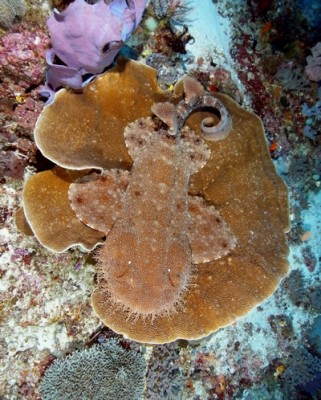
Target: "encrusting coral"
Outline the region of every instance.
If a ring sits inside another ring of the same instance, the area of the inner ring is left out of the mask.
[[[32,176],[25,187],[23,192],[24,210],[25,215],[30,224],[31,228],[42,245],[51,249],[52,251],[61,252],[66,250],[71,246],[77,243],[90,252],[97,244],[97,242],[103,243],[104,233],[89,228],[80,221],[69,206],[68,189],[71,183],[76,179],[85,174],[83,172],[69,171],[56,167],[53,170],[45,171]],[[51,218],[52,210],[55,210],[58,221]]]
[[[277,175],[267,150],[262,123],[257,116],[243,109],[225,95],[208,96],[195,80],[187,78],[178,83],[173,96],[158,90],[155,70],[135,62],[120,59],[116,66],[87,86],[81,95],[63,90],[57,94],[54,102],[45,108],[37,123],[35,133],[36,143],[43,154],[61,167],[82,171],[67,171],[66,185],[55,186],[64,205],[60,208],[48,203],[37,195],[43,184],[50,193],[51,180],[56,179],[57,167],[37,183],[37,174],[26,183],[23,196],[24,210],[33,232],[46,247],[57,252],[55,240],[62,250],[76,244],[88,242],[87,234],[92,238],[97,234],[97,244],[101,243],[102,235],[107,233],[107,240],[97,254],[98,285],[93,295],[93,309],[106,325],[136,341],[155,343],[169,342],[178,338],[193,339],[203,337],[243,315],[271,294],[288,270],[287,258],[288,250],[285,233],[289,229],[287,188]],[[76,226],[67,226],[63,221],[70,213],[87,229],[80,243]],[[39,238],[49,221],[55,236],[45,241]],[[66,242],[65,247],[55,233],[63,231]],[[102,173],[89,173],[88,168],[100,169]],[[38,215],[40,209],[46,216],[46,220]],[[69,194],[70,204],[65,200]]]
[[[137,63],[130,63],[118,62],[118,67],[97,78],[88,86],[83,89],[83,95],[77,95],[71,91],[61,90],[56,93],[54,102],[51,107],[46,107],[42,116],[37,122],[35,129],[35,139],[37,146],[46,157],[63,167],[76,170],[87,168],[109,169],[114,168],[129,168],[132,162],[126,148],[123,136],[124,130],[128,123],[151,115],[150,110],[153,104],[166,98],[158,89],[156,78],[156,71],[148,67],[141,66]]]

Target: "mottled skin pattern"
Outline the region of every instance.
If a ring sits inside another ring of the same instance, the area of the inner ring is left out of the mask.
[[[68,192],[71,207],[77,216],[85,225],[89,226],[93,229],[103,232],[108,233],[114,224],[120,216],[122,204],[121,203],[121,198],[129,182],[129,172],[125,170],[115,169],[106,170],[101,174],[93,173],[85,177],[78,180],[70,185]],[[94,193],[94,198],[88,195],[88,193]],[[91,209],[95,210],[94,214]]]
[[[163,129],[155,132],[152,121],[148,119],[132,123],[125,132],[130,154],[134,161],[129,184],[125,193],[123,203],[123,213],[109,234],[106,243],[98,254],[101,265],[100,271],[107,283],[109,292],[114,302],[119,303],[133,313],[144,314],[158,314],[164,311],[169,311],[180,302],[181,293],[185,290],[192,273],[192,256],[187,235],[187,212],[188,204],[187,197],[190,172],[189,164],[190,160],[184,144],[178,137],[169,137]]]
[[[165,129],[151,118],[137,120],[125,129],[125,139],[128,150],[133,162],[129,183],[123,198],[122,214],[108,235],[106,243],[99,252],[98,278],[103,289],[108,292],[111,300],[133,315],[154,316],[172,312],[180,306],[184,292],[188,289],[193,270],[192,249],[188,235],[190,224],[188,193],[188,187],[190,176],[204,165],[210,154],[204,141],[197,137],[192,130],[183,126],[185,120],[192,110],[206,106],[207,97],[201,97],[199,92],[189,98],[187,93],[186,100],[180,103],[177,108],[170,103],[154,104],[153,111],[170,127]],[[229,249],[235,245],[233,235],[231,235],[232,240],[223,246]],[[210,258],[207,251],[205,259],[214,259],[218,256],[212,250]],[[208,220],[207,224],[212,223],[214,219]],[[204,205],[201,209],[204,214]]]

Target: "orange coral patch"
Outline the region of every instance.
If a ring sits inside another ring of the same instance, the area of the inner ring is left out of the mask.
[[[103,242],[104,233],[92,229],[83,224],[76,216],[69,205],[68,190],[70,183],[84,174],[84,172],[68,171],[55,167],[55,169],[39,173],[29,178],[25,185],[23,192],[23,196],[24,212],[27,220],[34,234],[43,246],[53,251],[62,252],[66,250],[70,247],[78,244],[87,250],[91,250],[98,244]]]
[[[56,93],[53,103],[45,107],[36,125],[34,133],[37,146],[46,157],[62,167],[73,169],[97,168],[101,169],[130,167],[131,162],[123,138],[123,132],[128,123],[151,114],[150,108],[154,102],[164,99],[164,96],[158,88],[155,70],[147,66],[120,58],[116,66],[103,75],[99,76],[89,85],[84,88],[82,94],[63,89]]]

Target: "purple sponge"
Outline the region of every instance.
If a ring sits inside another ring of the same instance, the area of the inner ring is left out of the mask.
[[[47,23],[53,48],[47,53],[47,61],[49,65],[47,76],[47,84],[44,92],[54,90],[63,85],[67,85],[75,89],[82,87],[82,75],[89,73],[94,74],[102,72],[104,68],[111,64],[125,41],[140,22],[147,0],[98,0],[92,5],[83,0],[76,0],[60,13],[55,10],[53,15],[48,19]],[[56,64],[56,55],[62,63]]]

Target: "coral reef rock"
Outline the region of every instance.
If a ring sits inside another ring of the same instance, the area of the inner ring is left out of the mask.
[[[16,18],[20,18],[20,19],[25,15],[26,11],[26,4],[24,0],[1,0],[0,3],[0,27],[4,29],[9,29],[14,22]]]

